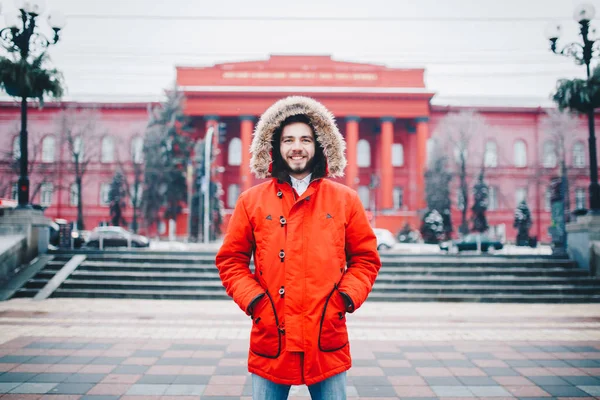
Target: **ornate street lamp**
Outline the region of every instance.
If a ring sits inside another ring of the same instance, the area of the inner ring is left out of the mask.
[[[581,4],[575,8],[573,17],[580,25],[580,33],[584,43],[570,43],[566,45],[560,50],[557,49],[557,44],[561,31],[560,25],[555,24],[549,25],[546,31],[546,35],[550,42],[550,50],[556,54],[573,58],[578,65],[586,64],[586,69],[588,84],[590,83],[590,64],[593,56],[600,52],[600,41],[596,41],[595,32],[594,28],[590,33],[590,21],[595,17],[595,8],[590,4]],[[600,214],[600,186],[598,182],[598,168],[596,150],[595,125],[594,120],[594,107],[592,106],[587,111],[589,134],[588,140],[590,163],[590,179],[591,181],[589,189],[590,207],[591,213]]]
[[[14,63],[8,60],[1,68],[12,68],[16,76],[16,82],[3,81],[2,84],[9,95],[21,98],[20,164],[20,173],[18,183],[18,208],[29,208],[29,181],[27,169],[28,163],[27,105],[27,98],[41,97],[46,91],[63,93],[59,82],[47,81],[43,87],[36,87],[37,83],[33,76],[28,75],[35,68],[41,68],[41,66],[31,64],[37,61],[41,62],[48,46],[58,43],[60,30],[66,25],[66,19],[60,12],[54,12],[48,16],[47,20],[54,33],[51,39],[36,31],[37,18],[45,11],[45,0],[14,0],[19,13],[5,15],[6,27],[0,30],[0,43],[16,59]]]

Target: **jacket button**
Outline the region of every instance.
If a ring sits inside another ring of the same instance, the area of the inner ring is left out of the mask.
[[[282,216],[280,218],[280,222],[282,227],[287,223],[286,219]]]
[[[278,191],[277,193],[277,197],[282,198],[283,194],[281,191]]]
[[[282,262],[283,262],[285,257],[285,253],[284,250],[281,250],[279,254],[279,256]]]
[[[278,293],[282,296],[284,296],[285,292],[284,286],[283,286],[279,289]]]

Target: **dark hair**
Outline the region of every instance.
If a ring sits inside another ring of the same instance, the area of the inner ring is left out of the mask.
[[[287,163],[283,159],[280,152],[280,144],[282,132],[285,126],[295,123],[304,123],[310,127],[315,141],[315,154],[311,174],[312,172],[311,180],[318,178],[325,177],[326,173],[327,165],[322,146],[316,137],[316,131],[310,119],[305,114],[299,114],[288,117],[284,120],[278,128],[274,131],[272,139],[272,158],[273,162],[271,175],[276,178],[283,181],[289,181],[289,171]]]

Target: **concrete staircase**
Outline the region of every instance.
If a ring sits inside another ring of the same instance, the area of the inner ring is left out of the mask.
[[[445,301],[468,302],[549,302],[563,303],[600,302],[600,279],[590,277],[571,260],[544,256],[452,256],[382,255],[383,266],[370,297],[370,301]],[[151,298],[156,299],[227,299],[214,263],[215,254],[210,252],[159,252],[139,250],[135,251],[100,251],[54,252],[52,260],[31,279],[15,293],[14,297],[32,297],[76,254],[86,254],[86,260],[53,292],[51,297]]]

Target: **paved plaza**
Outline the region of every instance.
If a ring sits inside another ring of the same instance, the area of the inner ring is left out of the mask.
[[[41,301],[17,299],[0,303],[0,399],[96,399],[251,399],[251,382],[246,367],[250,320],[230,301],[167,301],[76,299],[52,299]],[[600,304],[576,305],[412,303],[368,303],[348,318],[354,367],[348,372],[348,395],[350,399],[473,399],[477,398],[510,399],[600,399]],[[309,399],[307,387],[292,387],[290,398]]]

